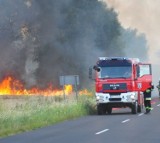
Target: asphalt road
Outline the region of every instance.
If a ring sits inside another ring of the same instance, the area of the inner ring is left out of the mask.
[[[83,117],[75,120],[68,121],[55,125],[43,128],[37,130],[16,135],[0,139],[0,143],[160,143],[160,102],[159,98],[157,98],[152,100],[152,105],[153,109],[150,114],[145,115],[143,110],[141,114],[132,115],[130,109],[120,109],[114,110],[112,115],[105,115],[101,116],[95,115]]]

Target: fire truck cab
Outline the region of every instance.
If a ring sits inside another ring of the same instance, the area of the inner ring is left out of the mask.
[[[106,114],[106,113],[111,114],[113,108],[124,108],[128,107],[130,108],[132,113],[135,114],[142,111],[143,105],[143,93],[144,91],[152,86],[152,77],[151,64],[147,63],[143,63],[137,58],[114,57],[113,57],[99,57],[98,61],[97,62],[89,71],[89,77],[93,79],[95,79],[95,93],[97,105],[97,112],[99,115]],[[93,69],[94,69],[94,76],[93,73]]]

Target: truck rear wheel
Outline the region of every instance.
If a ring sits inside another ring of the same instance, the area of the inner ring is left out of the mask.
[[[137,110],[140,114],[142,110],[141,108],[141,105],[138,105],[138,108]]]
[[[131,108],[132,112],[132,114],[137,114],[138,105],[137,101],[133,103]]]

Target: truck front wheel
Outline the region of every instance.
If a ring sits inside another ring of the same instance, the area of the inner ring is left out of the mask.
[[[106,110],[104,105],[102,104],[98,104],[97,107],[97,113],[98,115],[102,115],[106,114]]]
[[[112,107],[107,107],[107,111],[109,115],[110,114],[112,113]]]
[[[132,114],[137,114],[138,105],[137,101],[133,103],[131,108],[132,112]]]

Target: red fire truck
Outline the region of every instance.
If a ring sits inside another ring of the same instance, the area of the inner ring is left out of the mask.
[[[92,69],[96,70],[95,71],[94,73],[96,97],[97,105],[97,112],[99,115],[106,114],[106,113],[111,114],[113,108],[124,108],[128,107],[130,108],[132,113],[135,114],[142,111],[143,105],[143,92],[147,89],[152,87],[152,77],[151,64],[147,63],[143,63],[137,58],[112,57],[100,57],[95,65],[91,68],[90,69],[89,75],[93,80],[93,73]]]

